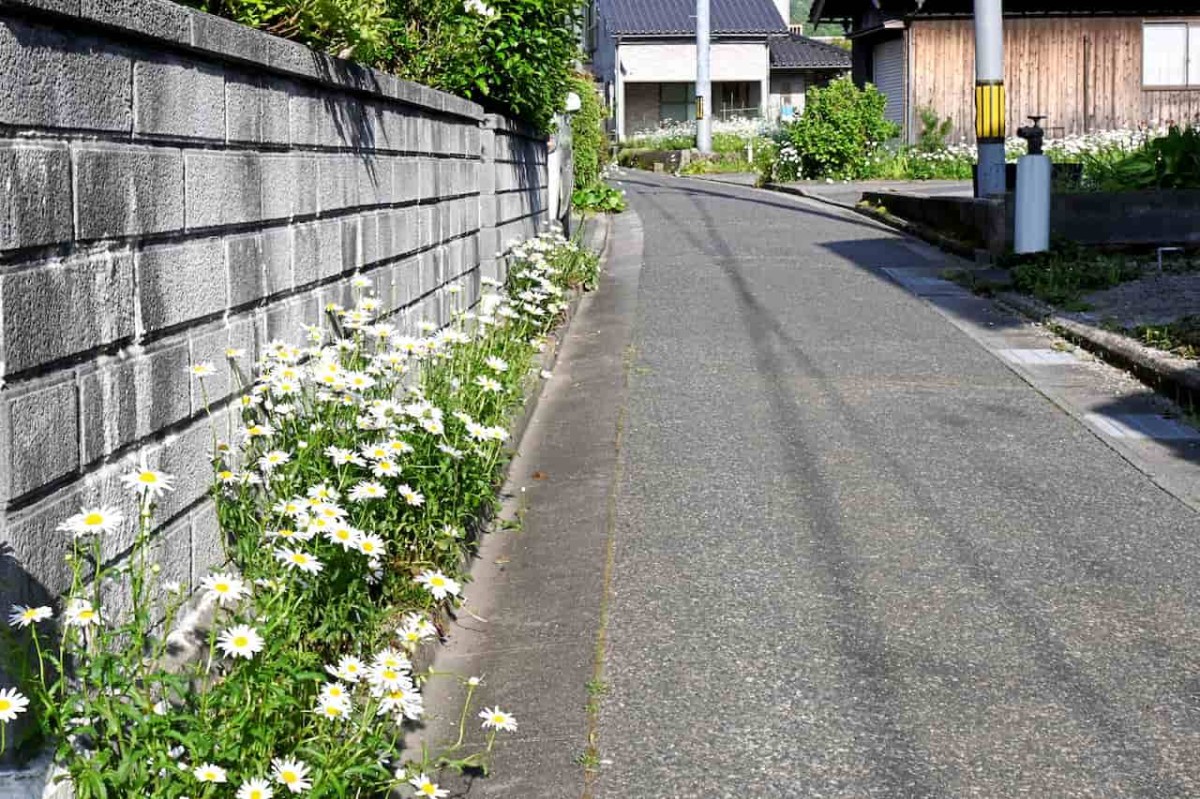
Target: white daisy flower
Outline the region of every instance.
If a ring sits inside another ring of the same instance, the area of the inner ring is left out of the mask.
[[[325,665],[326,671],[340,680],[352,683],[357,683],[367,670],[366,664],[358,658],[353,656],[343,656],[336,665]]]
[[[357,541],[357,547],[360,552],[373,559],[382,557],[386,552],[386,544],[380,536],[372,534],[362,534]]]
[[[144,461],[138,468],[119,479],[133,491],[143,497],[152,500],[157,498],[165,492],[173,490],[173,477],[161,472],[147,467]]]
[[[298,794],[311,789],[312,783],[308,778],[309,768],[303,761],[292,759],[277,759],[272,760],[272,775],[277,782],[287,788],[291,793]]]
[[[273,789],[266,780],[259,778],[255,778],[245,782],[240,786],[235,799],[273,799],[274,793]]]
[[[407,646],[414,647],[423,641],[436,635],[436,628],[423,615],[414,613],[405,617],[401,626],[397,629],[397,633]]]
[[[306,553],[285,547],[275,550],[275,558],[291,569],[295,569],[310,574],[318,574],[323,570],[324,566],[318,559]]]
[[[114,509],[106,507],[104,508],[85,508],[79,513],[71,517],[61,524],[58,529],[73,534],[76,539],[91,534],[105,534],[113,532],[124,520],[123,515]]]
[[[371,467],[372,474],[377,477],[393,477],[397,476],[402,472],[399,466],[396,462],[389,459],[385,459],[374,462]]]
[[[443,442],[437,444],[437,449],[455,460],[460,460],[464,455],[463,451]]]
[[[28,698],[14,688],[0,690],[0,723],[6,723],[11,722],[26,711],[29,703]]]
[[[345,720],[351,711],[351,705],[349,699],[345,696],[336,696],[324,695],[319,697],[317,706],[314,712],[321,717],[331,720]]]
[[[495,372],[500,373],[506,372],[508,368],[507,362],[495,356],[490,356],[485,361],[486,365]]]
[[[399,495],[403,498],[408,505],[416,507],[423,505],[425,500],[424,495],[416,491],[406,484],[401,484],[396,490]]]
[[[485,729],[492,729],[510,732],[515,732],[517,728],[517,721],[513,715],[503,711],[498,706],[493,708],[486,708],[478,714],[479,718],[483,719],[482,727]]]
[[[499,382],[492,378],[484,375],[477,375],[474,382],[478,385],[485,391],[495,393],[502,391],[503,387]]]
[[[409,779],[409,783],[416,791],[416,797],[430,797],[433,799],[441,799],[448,796],[448,791],[440,788],[434,783],[423,773]],[[477,5],[486,8],[479,0],[467,0],[468,3],[474,2]],[[479,14],[487,16],[485,12],[479,10]]]
[[[102,623],[103,619],[100,611],[92,605],[90,601],[82,599],[71,599],[64,613],[64,625],[69,626],[74,626],[85,628]]]
[[[225,770],[218,766],[209,763],[205,763],[193,769],[193,774],[197,781],[204,783],[223,783],[227,782],[227,775]]]
[[[212,376],[216,371],[215,366],[210,362],[199,362],[186,367],[186,371],[195,377],[200,378]]]
[[[258,459],[258,464],[262,471],[269,472],[289,462],[291,458],[290,454],[281,450],[273,450],[266,453]]]
[[[359,502],[363,502],[374,499],[380,499],[386,497],[387,493],[387,489],[380,483],[373,481],[363,481],[354,486],[350,491],[348,495],[351,501]]]
[[[201,588],[205,590],[222,605],[232,604],[249,595],[249,590],[244,581],[237,577],[224,572],[218,572],[208,576],[201,582]]]
[[[378,664],[370,669],[367,675],[367,679],[370,685],[378,691],[388,691],[411,686],[411,679],[405,671],[383,664]]]
[[[340,545],[345,550],[350,550],[358,547],[362,533],[358,530],[348,525],[342,524],[337,524],[325,533],[325,538],[332,543]]]
[[[416,581],[432,594],[435,599],[442,600],[449,596],[457,596],[461,589],[460,584],[440,571],[432,571],[428,570],[417,576]]]
[[[53,611],[48,606],[30,607],[18,604],[12,606],[9,618],[9,625],[18,628],[24,628],[53,617]]]
[[[218,636],[217,645],[227,657],[238,657],[246,659],[250,659],[264,648],[265,642],[256,630],[246,625],[238,625],[224,631]]]

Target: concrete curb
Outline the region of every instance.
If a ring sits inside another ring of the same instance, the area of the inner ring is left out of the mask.
[[[972,260],[976,259],[976,249],[960,241],[942,235],[933,230],[868,206],[840,202],[805,190],[797,186],[782,184],[767,183],[761,187],[769,190],[798,196],[850,211],[877,221],[959,256]]]
[[[1200,363],[1165,353],[1143,345],[1126,336],[1108,331],[1062,313],[1040,300],[1008,291],[999,293],[995,298],[999,303],[1022,315],[1042,323],[1086,349],[1100,356],[1105,360],[1125,368],[1146,383],[1160,392],[1166,389],[1178,400],[1186,398],[1193,400],[1200,399]]]

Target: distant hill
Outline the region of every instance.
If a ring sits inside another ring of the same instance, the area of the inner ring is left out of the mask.
[[[841,27],[837,25],[824,25],[815,31],[810,29],[808,23],[808,17],[813,0],[790,0],[790,14],[792,23],[801,23],[805,25],[805,31],[806,35],[839,36],[844,35]]]

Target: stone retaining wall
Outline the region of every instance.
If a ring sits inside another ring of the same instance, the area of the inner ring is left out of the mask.
[[[141,458],[176,477],[176,489],[162,504],[159,550],[166,577],[193,585],[224,556],[208,491],[213,430],[204,410],[210,405],[223,438],[238,385],[226,376],[226,349],[243,350],[244,369],[272,338],[298,339],[301,322],[317,322],[325,302],[350,302],[350,276],[371,277],[397,325],[446,321],[453,305],[474,304],[481,274],[497,276],[497,252],[508,240],[530,235],[547,218],[545,138],[469,102],[316,53],[308,48],[160,0],[0,0],[0,410],[0,611],[13,601],[46,602],[67,588],[69,536],[55,529],[82,505],[113,505],[137,516],[116,479]],[[199,360],[219,366],[204,395],[184,369]],[[106,539],[106,555],[117,561],[132,542],[132,527]],[[443,290],[460,282],[462,295]]]

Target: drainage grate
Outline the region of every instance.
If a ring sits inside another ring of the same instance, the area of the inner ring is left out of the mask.
[[[1029,365],[1047,366],[1052,365],[1077,365],[1082,362],[1071,353],[1053,349],[1000,349],[996,352],[1003,358],[1014,363]]]
[[[1104,433],[1115,438],[1172,441],[1200,441],[1200,431],[1190,427],[1176,420],[1155,414],[1124,414],[1106,415],[1093,413],[1086,416],[1087,421]]]

